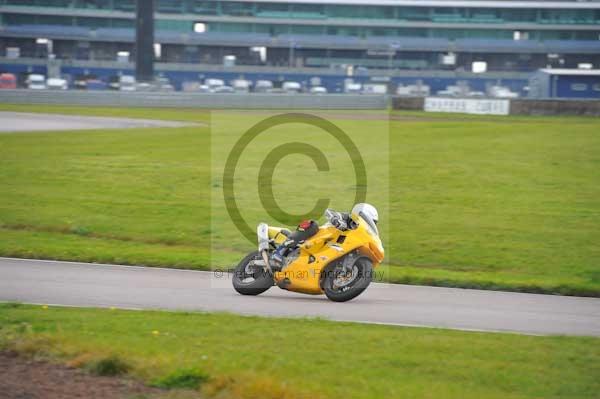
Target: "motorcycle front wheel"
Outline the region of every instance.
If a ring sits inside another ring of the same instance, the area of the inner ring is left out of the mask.
[[[323,289],[328,299],[337,302],[343,302],[351,300],[361,294],[369,285],[372,279],[372,263],[370,259],[365,257],[359,257],[353,264],[351,270],[344,270],[341,262],[339,262],[327,270],[323,282]]]
[[[252,267],[249,263],[253,260],[260,260],[262,259],[258,251],[255,251],[246,256],[236,267],[233,274],[232,281],[234,289],[239,293],[243,295],[258,295],[264,292],[274,285],[273,277],[261,267]]]

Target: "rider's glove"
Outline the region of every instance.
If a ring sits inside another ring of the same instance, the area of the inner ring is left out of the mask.
[[[340,217],[336,217],[332,218],[331,222],[333,226],[342,231],[347,230],[347,223]]]
[[[338,212],[331,209],[327,209],[325,212],[325,215],[329,222],[335,227],[339,230],[344,231],[348,229],[348,226],[342,214]]]

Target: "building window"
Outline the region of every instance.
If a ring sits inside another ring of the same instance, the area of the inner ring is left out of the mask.
[[[519,31],[514,31],[513,34],[513,40],[517,41],[520,40],[528,40],[529,38],[529,32]]]
[[[583,83],[572,83],[570,86],[572,91],[586,91],[587,89],[587,84]]]
[[[206,24],[201,22],[198,22],[194,23],[194,32],[197,33],[202,33],[206,32]]]
[[[472,63],[472,72],[475,73],[483,73],[487,71],[487,62],[481,61],[476,61]]]

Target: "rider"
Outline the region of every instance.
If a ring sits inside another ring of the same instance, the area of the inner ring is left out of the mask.
[[[353,214],[359,215],[368,222],[372,222],[376,225],[378,221],[378,213],[375,207],[366,203],[358,203],[352,208],[351,212],[339,212],[329,208],[325,212],[325,216],[329,223],[341,231],[353,230],[358,226],[351,216]],[[296,231],[292,232],[284,242],[276,248],[271,257],[272,261],[279,265],[283,263],[284,258],[289,250],[295,248],[298,244],[315,235],[319,229],[318,223],[313,220],[305,220],[298,225]]]

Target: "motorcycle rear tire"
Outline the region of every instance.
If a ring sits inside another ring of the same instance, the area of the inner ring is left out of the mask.
[[[246,256],[237,266],[232,277],[233,288],[239,293],[243,295],[258,295],[266,291],[274,285],[273,278],[265,271],[261,269],[256,271],[256,273],[252,274],[246,273],[246,267],[249,262],[254,259],[261,259],[260,255],[258,251],[254,251]],[[245,278],[251,276],[255,279],[249,282],[245,281]]]

